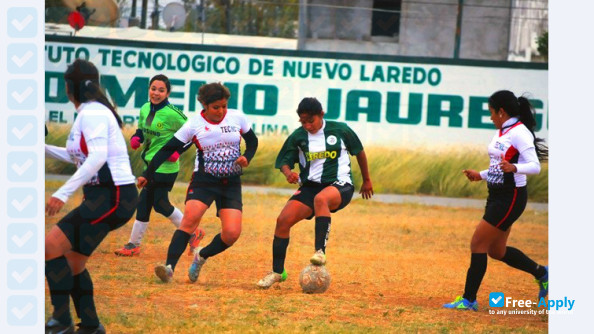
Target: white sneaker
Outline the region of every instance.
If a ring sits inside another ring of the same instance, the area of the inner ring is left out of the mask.
[[[325,253],[321,250],[323,249],[318,249],[310,259],[310,262],[314,265],[319,265],[317,266],[325,265],[326,263],[326,258]]]
[[[159,265],[155,267],[155,274],[160,278],[162,282],[167,283],[171,281],[173,275],[173,271],[171,265],[167,265],[167,266],[163,265]]]
[[[200,272],[200,271],[206,260],[199,255],[199,251],[203,248],[201,247],[195,249],[194,254],[194,258],[192,263],[188,271],[188,276],[191,282],[196,282],[199,276]]]
[[[265,277],[258,281],[257,286],[262,289],[266,289],[270,288],[273,284],[285,281],[286,280],[288,275],[285,269],[282,274],[279,274],[275,272],[269,272]]]

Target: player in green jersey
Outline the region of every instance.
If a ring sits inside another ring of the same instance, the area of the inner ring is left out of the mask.
[[[137,150],[142,144],[144,147],[141,156],[145,164],[145,170],[153,157],[173,136],[178,129],[186,122],[187,118],[181,110],[171,104],[168,100],[171,89],[171,85],[168,78],[162,73],[151,78],[149,86],[149,101],[141,107],[137,130],[130,140],[131,148]],[[179,157],[183,149],[172,154],[159,168],[156,172],[154,182],[142,189],[139,198],[136,219],[133,226],[129,242],[121,248],[116,250],[115,254],[119,256],[132,256],[140,254],[140,245],[142,238],[148,227],[150,215],[152,209],[166,217],[178,228],[181,223],[183,213],[169,202],[168,194],[173,186],[179,171]],[[197,229],[189,240],[191,249],[197,247],[204,234],[203,229]],[[143,185],[146,181],[144,175],[138,178],[138,183]]]
[[[325,252],[331,224],[331,214],[345,207],[351,200],[354,190],[349,154],[356,156],[363,179],[360,193],[364,199],[370,199],[373,193],[366,156],[359,138],[347,124],[324,120],[324,114],[320,102],[314,98],[304,98],[298,106],[297,113],[302,126],[294,131],[287,139],[277,157],[275,166],[283,173],[289,183],[299,183],[300,187],[289,200],[277,218],[273,246],[273,260],[272,271],[256,284],[261,288],[267,289],[275,283],[286,280],[287,276],[284,265],[291,227],[303,219],[310,219],[315,216],[315,252],[310,260],[313,265],[323,265],[327,262]],[[299,163],[300,173],[292,172],[295,162]]]

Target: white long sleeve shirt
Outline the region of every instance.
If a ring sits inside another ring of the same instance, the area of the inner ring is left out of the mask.
[[[46,145],[45,152],[50,157],[76,164],[78,169],[62,187],[52,195],[64,202],[80,187],[84,185],[122,185],[133,184],[135,180],[132,171],[125,141],[117,122],[111,111],[101,103],[95,102],[82,103],[77,110],[78,115],[74,122],[66,143],[66,148]]]

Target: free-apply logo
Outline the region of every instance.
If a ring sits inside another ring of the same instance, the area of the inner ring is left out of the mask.
[[[503,307],[505,303],[505,298],[503,293],[501,292],[491,292],[489,295],[489,306],[492,307]]]
[[[551,299],[547,300],[543,297],[537,301],[529,300],[515,299],[509,296],[506,297],[503,292],[491,292],[489,295],[489,306],[495,308],[500,308],[504,307],[509,308],[530,308],[534,307],[541,308],[545,308],[548,310],[554,309],[556,311],[562,310],[563,311],[572,311],[576,300],[565,297],[562,299]]]

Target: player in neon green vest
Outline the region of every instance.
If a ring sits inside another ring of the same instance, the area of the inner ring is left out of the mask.
[[[186,122],[187,118],[181,110],[169,103],[168,99],[171,89],[170,82],[165,75],[159,74],[150,79],[149,90],[150,101],[141,107],[137,130],[130,140],[131,147],[135,150],[144,145],[141,156],[146,168],[154,156],[173,136],[178,129]],[[143,236],[148,226],[150,215],[152,209],[166,217],[177,227],[179,227],[183,216],[182,212],[171,204],[168,197],[168,192],[172,189],[179,171],[179,157],[182,150],[172,154],[159,168],[155,174],[154,182],[143,188],[140,194],[136,219],[133,226],[129,242],[120,249],[116,250],[115,254],[119,256],[132,256],[140,254],[140,244]],[[197,247],[204,234],[203,230],[197,229],[189,241],[191,250]],[[144,176],[139,176],[138,181],[145,180]]]
[[[319,101],[314,98],[304,98],[298,106],[297,113],[302,126],[294,131],[287,139],[278,155],[275,165],[285,176],[289,183],[299,183],[300,187],[289,200],[277,218],[273,246],[273,260],[272,271],[256,284],[261,288],[267,289],[274,284],[286,280],[287,276],[284,265],[291,227],[303,219],[310,219],[315,216],[315,252],[309,261],[315,265],[324,265],[326,261],[326,244],[329,235],[331,222],[330,214],[344,208],[350,201],[354,192],[353,180],[349,155],[355,155],[361,170],[363,181],[360,191],[364,199],[370,199],[373,193],[366,156],[359,138],[347,124],[323,120],[324,113]],[[300,173],[292,172],[295,163],[299,163]]]

